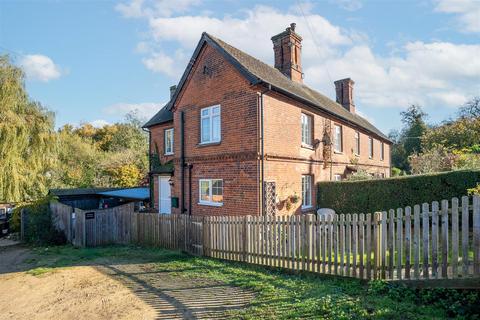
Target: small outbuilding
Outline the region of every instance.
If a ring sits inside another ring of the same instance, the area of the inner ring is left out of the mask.
[[[135,203],[135,211],[142,210],[148,205],[150,198],[150,192],[148,187],[135,187],[131,188],[84,188],[62,189],[51,189],[48,194],[57,197],[59,202],[82,210],[90,210],[111,208],[128,203]]]

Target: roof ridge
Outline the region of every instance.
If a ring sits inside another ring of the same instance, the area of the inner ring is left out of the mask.
[[[329,110],[329,107],[318,102],[318,97],[312,96],[312,93],[319,96],[323,99],[328,101],[329,104],[335,105],[337,109],[341,110],[342,113],[346,113],[354,119],[358,119],[358,121],[367,123],[372,128],[367,128],[365,124],[355,123],[357,125],[377,135],[386,140],[390,141],[390,139],[365,118],[356,113],[354,114],[347,110],[340,104],[317,90],[305,84],[296,82],[290,79],[274,67],[243,51],[235,47],[219,38],[203,31],[202,36],[204,35],[221,47],[226,51],[226,46],[232,49],[249,58],[254,60],[279,76],[282,81],[287,81],[289,85],[296,87],[304,92],[302,93],[307,95],[310,99],[316,100],[316,104],[321,108],[328,112],[332,113],[336,116],[345,120],[352,121],[332,110]],[[236,56],[229,52],[227,52],[234,60],[244,67],[245,66]],[[269,81],[267,81],[257,74],[254,73],[249,70],[252,74],[264,82],[269,83]],[[307,99],[304,97],[300,97],[294,93],[290,93],[302,99]],[[311,104],[314,101],[310,101]]]

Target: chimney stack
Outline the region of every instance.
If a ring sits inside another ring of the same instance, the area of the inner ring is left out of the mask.
[[[170,87],[170,99],[172,99],[177,87],[178,86],[174,85]]]
[[[354,81],[349,78],[338,80],[334,82],[336,90],[336,102],[342,105],[345,109],[354,114],[355,112],[355,107],[353,99],[353,91]]]
[[[276,35],[271,38],[274,48],[275,68],[277,69],[293,81],[301,83],[303,82],[303,77],[301,61],[301,45],[302,37],[295,32],[296,27],[296,23],[291,23],[289,28],[288,26],[285,31]]]

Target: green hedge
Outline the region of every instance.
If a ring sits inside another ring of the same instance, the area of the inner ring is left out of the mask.
[[[450,172],[409,176],[405,176],[376,180],[333,182],[322,182],[318,183],[317,202],[319,207],[326,208],[332,208],[338,213],[354,213],[382,211],[394,208],[400,208],[426,202],[439,201],[445,199],[467,195],[467,189],[474,187],[480,182],[480,170],[463,170]]]

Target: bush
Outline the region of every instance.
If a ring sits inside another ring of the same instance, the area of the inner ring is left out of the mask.
[[[480,298],[480,293],[475,290],[447,289],[443,288],[421,289],[410,288],[400,283],[380,281],[371,281],[368,285],[368,293],[373,296],[376,295],[382,295],[391,298],[392,300],[401,302],[406,300],[413,301],[419,304],[431,305],[435,307],[445,310],[449,318],[480,319],[480,306],[478,302]]]
[[[410,176],[404,176],[385,179],[360,181],[322,182],[318,182],[317,202],[320,207],[333,209],[339,213],[365,213],[398,208],[447,199],[467,195],[467,189],[474,188],[480,180],[480,170],[463,170],[449,172]]]
[[[52,199],[50,196],[34,202],[33,203],[18,207],[14,210],[11,221],[17,231],[19,231],[19,229],[21,218],[21,211],[24,210],[26,217],[26,221],[24,231],[24,242],[43,245],[61,245],[66,243],[66,238],[63,232],[55,228],[52,219],[52,215],[49,204]]]

